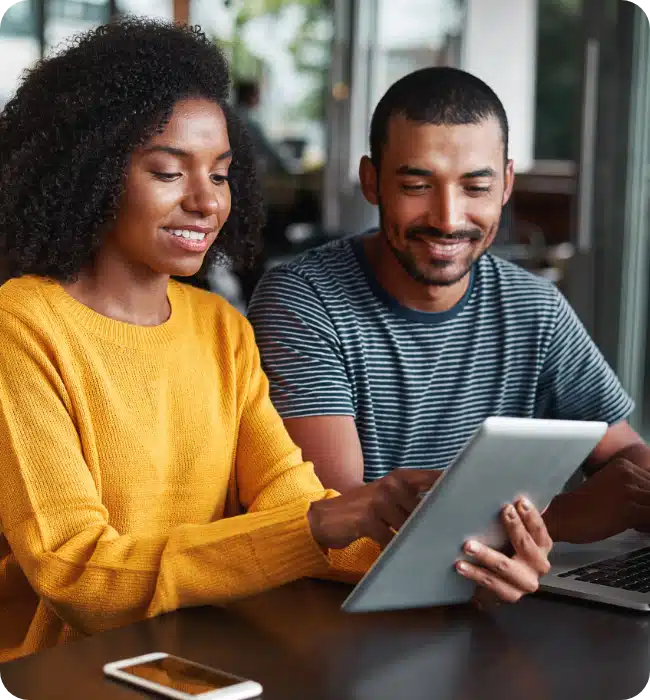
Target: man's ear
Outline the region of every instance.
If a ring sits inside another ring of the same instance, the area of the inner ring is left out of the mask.
[[[513,190],[515,178],[514,169],[514,164],[513,160],[508,160],[506,166],[505,172],[504,193],[502,205],[503,207],[508,202],[511,196]]]
[[[362,193],[367,201],[374,206],[378,206],[378,173],[371,159],[367,156],[362,156],[359,167],[359,175]]]

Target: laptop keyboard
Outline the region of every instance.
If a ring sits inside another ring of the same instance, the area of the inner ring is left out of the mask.
[[[647,547],[604,560],[560,574],[560,578],[572,578],[576,580],[597,584],[619,589],[644,593],[650,593],[650,547]]]

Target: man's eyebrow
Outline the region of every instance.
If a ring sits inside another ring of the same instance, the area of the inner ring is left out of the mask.
[[[432,171],[407,165],[402,165],[396,171],[398,175],[404,175],[425,177],[429,177],[433,175]]]
[[[396,171],[398,175],[402,175],[420,177],[430,177],[434,175],[433,171],[427,169],[410,166],[405,164],[399,167]],[[486,167],[470,172],[464,173],[461,178],[462,179],[492,178],[497,176],[496,171],[490,167]]]
[[[463,174],[462,179],[469,179],[482,178],[497,177],[497,173],[492,167],[486,167],[481,169],[473,171]]]

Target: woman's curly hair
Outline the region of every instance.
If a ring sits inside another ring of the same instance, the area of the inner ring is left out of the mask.
[[[34,274],[65,281],[74,280],[100,247],[107,224],[115,217],[124,184],[124,176],[131,152],[166,125],[176,102],[187,97],[203,97],[217,102],[225,112],[233,156],[229,179],[232,195],[232,211],[218,238],[206,257],[206,265],[224,256],[243,267],[254,258],[263,221],[263,202],[256,174],[253,147],[245,129],[227,103],[230,84],[227,60],[198,27],[184,27],[160,21],[126,18],[72,39],[61,53],[36,63],[0,116],[0,254],[10,277]]]

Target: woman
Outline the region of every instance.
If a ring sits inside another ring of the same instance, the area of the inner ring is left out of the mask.
[[[286,433],[271,403],[251,330],[246,320],[218,296],[169,280],[171,276],[190,276],[222,254],[241,262],[253,251],[262,214],[249,140],[226,104],[228,81],[224,58],[199,30],[146,21],[127,20],[92,31],[31,71],[0,118],[0,244],[10,279],[0,292],[0,662],[77,636],[125,624],[180,607],[224,602],[305,576],[356,577],[377,555],[375,541],[384,545],[417,503],[419,491],[432,485],[435,474],[402,470],[342,497],[325,490]],[[502,597],[518,597],[537,580],[523,563],[508,580],[495,574],[492,588]],[[541,521],[535,511],[507,526],[527,539]],[[463,575],[482,578],[497,554],[486,550]],[[531,553],[544,557],[544,548],[532,543]]]

